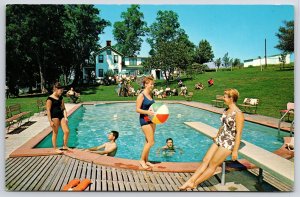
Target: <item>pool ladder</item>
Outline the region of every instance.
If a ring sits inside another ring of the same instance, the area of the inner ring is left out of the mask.
[[[284,118],[288,113],[289,115],[289,112],[293,109],[288,109],[290,110],[286,110],[288,111],[283,114],[283,115],[280,119],[278,125],[278,136],[280,136],[281,126],[281,122],[284,122]],[[294,119],[291,123],[290,130],[290,137],[292,137],[294,132]]]

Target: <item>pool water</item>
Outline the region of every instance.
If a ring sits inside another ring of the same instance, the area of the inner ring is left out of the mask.
[[[74,112],[69,119],[70,134],[68,147],[85,148],[101,145],[107,141],[107,135],[111,130],[115,130],[119,132],[119,137],[116,141],[118,145],[118,151],[115,157],[139,160],[145,141],[144,135],[139,124],[139,115],[135,110],[135,103],[117,103],[114,104],[84,105]],[[204,110],[179,104],[168,104],[170,115],[167,122],[163,124],[157,125],[155,136],[155,144],[151,149],[149,156],[149,160],[154,161],[191,162],[196,162],[201,161],[212,142],[212,140],[199,132],[185,125],[184,122],[202,122],[218,129],[221,123],[220,120],[221,115]],[[284,134],[279,138],[277,135],[277,130],[269,127],[249,122],[245,122],[242,135],[242,139],[268,150],[273,151],[281,147],[282,143],[282,136],[289,134]],[[157,152],[160,147],[164,146],[167,138],[173,138],[175,146],[183,150],[183,153],[177,151],[173,154]],[[52,133],[37,145],[37,147],[52,147],[51,137]],[[62,146],[62,138],[63,134],[60,128],[58,136],[58,146]]]

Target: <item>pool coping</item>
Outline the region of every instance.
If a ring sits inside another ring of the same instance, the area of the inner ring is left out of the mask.
[[[64,151],[63,150],[63,154],[84,161],[90,162],[101,165],[119,168],[131,169],[136,170],[144,170],[140,165],[138,160],[125,159],[123,158],[110,157],[88,152],[83,151],[78,149],[72,149]],[[39,156],[57,155],[53,148],[33,148],[49,134],[52,132],[52,128],[49,126],[34,137],[11,153],[9,157]],[[155,164],[151,171],[162,172],[194,172],[199,166],[201,162],[160,162]],[[107,104],[112,103],[134,103],[134,101],[102,101],[100,102],[85,102],[79,105],[74,106],[71,110],[68,111],[68,117],[73,113],[79,108],[83,105]],[[189,106],[198,108],[220,114],[220,110],[214,110],[216,109],[209,110],[198,107],[191,105],[193,102],[178,101],[162,100],[167,103],[183,104]],[[246,160],[242,159],[238,161],[240,163],[248,168],[252,168],[255,167]],[[219,167],[216,173],[222,172]],[[246,117],[245,120],[250,121],[246,119]]]

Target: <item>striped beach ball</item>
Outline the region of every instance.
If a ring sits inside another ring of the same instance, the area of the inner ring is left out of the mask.
[[[169,116],[169,111],[167,105],[166,105],[162,103],[154,103],[150,106],[149,110],[152,110],[155,114],[154,116],[150,116],[151,121],[155,124],[161,124],[167,121],[167,120]]]

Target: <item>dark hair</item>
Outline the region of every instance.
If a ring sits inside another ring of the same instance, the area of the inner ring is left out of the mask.
[[[118,138],[119,134],[117,131],[111,131],[111,132],[115,138],[115,140]]]
[[[166,144],[170,139],[173,143],[173,139],[172,138],[168,138],[167,140],[166,138]]]
[[[53,87],[53,89],[62,89],[63,88],[59,82],[56,82]]]

